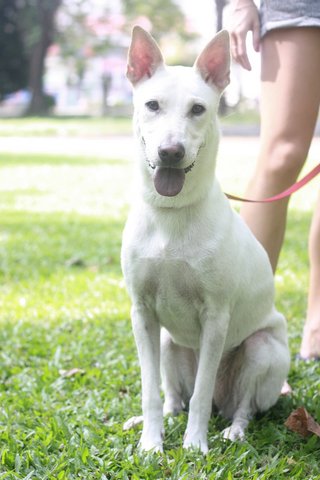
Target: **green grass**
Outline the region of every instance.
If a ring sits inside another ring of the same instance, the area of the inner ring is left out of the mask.
[[[320,479],[319,460],[320,441],[316,436],[304,439],[286,429],[283,423],[292,410],[302,404],[320,422],[320,366],[314,363],[301,363],[296,360],[305,313],[308,276],[307,238],[311,209],[291,209],[286,241],[277,278],[278,305],[288,318],[290,343],[293,361],[289,379],[294,392],[291,397],[281,398],[274,408],[251,422],[245,443],[225,443],[218,434],[228,423],[219,417],[212,418],[209,430],[210,453],[205,457],[195,452],[184,452],[181,447],[186,421],[185,415],[166,420],[165,455],[141,455],[137,449],[140,430],[122,432],[122,423],[133,415],[140,414],[140,373],[129,318],[130,304],[123,282],[119,261],[121,234],[127,211],[132,165],[125,159],[101,158],[43,155],[33,156],[26,154],[0,154],[0,456],[0,479],[59,479],[179,480],[186,479],[289,479],[303,480]],[[62,374],[78,368],[69,377]]]
[[[110,117],[94,118],[64,117],[54,117],[42,118],[32,117],[30,118],[12,118],[2,119],[0,123],[0,136],[53,136],[59,135],[62,136],[89,136],[122,135],[131,134],[132,129],[131,124],[131,118],[124,117],[114,118]],[[225,125],[244,124],[259,124],[259,119],[258,112],[254,110],[247,110],[243,112],[235,111],[221,118],[221,122]]]
[[[41,136],[54,136],[58,135],[67,136],[92,136],[118,134],[131,134],[131,118],[110,118],[112,117],[99,118],[58,117],[39,118],[35,117],[33,118],[13,118],[2,119],[0,125],[0,136],[32,136],[36,135]]]
[[[258,109],[247,109],[243,111],[235,109],[220,118],[220,122],[226,126],[243,124],[241,125],[260,125],[260,120],[259,113]]]

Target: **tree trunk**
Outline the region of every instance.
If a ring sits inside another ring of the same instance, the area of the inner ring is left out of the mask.
[[[43,80],[45,65],[45,60],[48,48],[52,44],[54,36],[54,20],[56,12],[61,3],[62,0],[37,0],[36,6],[40,31],[39,37],[33,48],[30,56],[29,75],[29,89],[31,93],[31,100],[27,110],[26,115],[43,115],[48,113],[50,105],[48,99],[43,90]]]
[[[223,27],[223,10],[226,4],[226,0],[215,0],[216,10],[216,31],[220,31]],[[224,115],[226,114],[227,110],[227,106],[225,98],[225,97],[224,93],[221,97],[219,105],[219,114],[223,116]]]
[[[216,22],[216,30],[219,31],[223,28],[223,10],[226,4],[226,0],[215,0],[216,8],[216,15],[217,13]]]

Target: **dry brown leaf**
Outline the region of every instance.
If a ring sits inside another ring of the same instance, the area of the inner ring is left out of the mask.
[[[320,426],[307,411],[304,407],[300,407],[292,412],[285,422],[285,426],[291,430],[299,434],[304,437],[310,436],[310,435],[314,434],[320,437]]]

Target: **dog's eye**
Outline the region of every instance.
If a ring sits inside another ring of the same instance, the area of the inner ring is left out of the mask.
[[[158,111],[160,107],[158,101],[154,100],[150,100],[152,101],[149,101],[145,104],[147,108],[151,111]]]
[[[199,104],[195,104],[192,106],[191,113],[193,115],[198,116],[204,113],[205,111],[205,107],[203,105]]]

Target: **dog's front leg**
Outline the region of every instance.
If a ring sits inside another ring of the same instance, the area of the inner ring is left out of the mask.
[[[140,441],[140,447],[144,450],[162,451],[163,433],[163,420],[162,403],[160,395],[160,325],[152,312],[142,305],[132,306],[132,320],[133,330],[138,351],[141,372],[142,388],[143,429]]]
[[[229,318],[229,314],[220,314],[218,318],[207,313],[202,322],[202,328],[199,357],[199,361],[194,390],[190,403],[188,422],[184,442],[184,448],[195,448],[199,449],[204,453],[208,452],[207,437],[208,424],[211,414],[214,388],[218,367],[222,356],[226,335]]]

